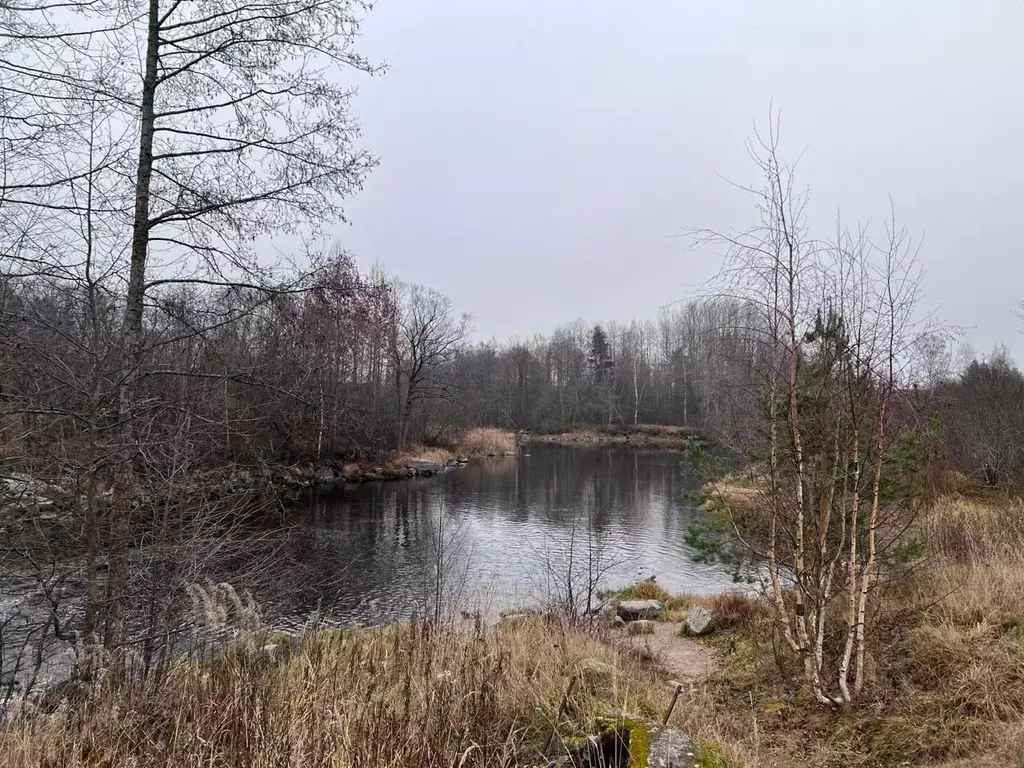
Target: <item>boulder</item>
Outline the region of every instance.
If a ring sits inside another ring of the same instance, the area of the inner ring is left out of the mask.
[[[692,743],[681,730],[669,727],[655,727],[650,730],[649,752],[646,764],[652,768],[683,768],[694,765],[701,765],[700,759]]]
[[[616,607],[617,614],[627,621],[642,619],[650,619],[658,616],[664,612],[664,606],[658,600],[650,599],[643,600],[629,600],[618,603]]]
[[[621,629],[626,628],[627,624],[626,620],[616,614],[612,620],[612,626],[617,629]]]
[[[627,634],[631,636],[654,634],[655,629],[655,622],[648,620],[637,620],[629,623],[626,627]]]
[[[442,464],[425,460],[415,459],[410,459],[406,461],[406,466],[414,470],[419,474],[428,476],[440,472],[443,468]]]
[[[697,605],[692,607],[685,621],[685,626],[687,633],[695,635],[701,635],[709,633],[713,630],[713,619],[712,615],[708,609],[702,606]]]

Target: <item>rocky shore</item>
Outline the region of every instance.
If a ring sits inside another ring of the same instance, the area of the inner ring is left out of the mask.
[[[570,446],[577,445],[631,445],[655,448],[682,450],[693,444],[706,442],[705,436],[695,428],[651,425],[639,425],[635,427],[615,427],[585,428],[542,434],[529,434],[528,441]]]

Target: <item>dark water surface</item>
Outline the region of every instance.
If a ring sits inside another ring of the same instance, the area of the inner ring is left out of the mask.
[[[649,451],[627,447],[567,447],[532,443],[524,455],[477,462],[435,477],[324,489],[313,492],[300,525],[276,556],[288,565],[287,587],[262,598],[271,621],[288,626],[300,624],[316,609],[327,622],[377,623],[431,614],[439,592],[446,606],[494,614],[579,590],[596,576],[603,586],[616,586],[653,575],[669,590],[709,593],[734,587],[731,570],[722,564],[697,563],[684,535],[702,513],[683,495],[700,485],[679,452]]]

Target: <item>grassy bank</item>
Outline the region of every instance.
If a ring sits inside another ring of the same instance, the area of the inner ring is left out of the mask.
[[[407,466],[411,462],[428,462],[442,464],[462,458],[472,460],[514,454],[517,449],[516,432],[494,428],[479,427],[468,429],[460,433],[451,441],[442,445],[429,446],[417,445],[410,446],[408,450],[391,454],[388,466],[395,467]]]
[[[709,681],[689,693],[684,712],[692,735],[720,746],[723,766],[1024,766],[1024,506],[1010,494],[989,491],[942,496],[907,536],[905,550],[892,556],[903,565],[878,593],[874,609],[874,633],[868,655],[869,682],[865,696],[845,711],[830,710],[815,703],[802,682],[797,665],[776,634],[771,609],[766,604],[729,630],[708,640],[723,650],[722,662]],[[752,491],[741,486],[722,489],[732,504],[751,503]]]
[[[183,661],[156,684],[111,674],[104,677],[85,701],[47,713],[26,708],[13,724],[0,727],[0,762],[10,768],[45,765],[78,766],[389,766],[407,768],[537,765],[571,678],[577,678],[558,722],[558,736],[569,739],[593,732],[596,717],[613,712],[654,719],[666,709],[672,691],[639,656],[616,650],[591,634],[539,619],[487,627],[468,623],[436,628],[426,625],[401,625],[375,630],[330,630],[306,633],[293,644],[281,643],[273,652],[263,647],[274,639],[257,635],[206,661]]]

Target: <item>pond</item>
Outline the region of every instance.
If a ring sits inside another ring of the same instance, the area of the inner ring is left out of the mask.
[[[435,477],[316,489],[311,493],[298,525],[273,554],[274,562],[288,565],[273,581],[277,586],[259,597],[273,623],[286,626],[302,624],[316,610],[325,622],[373,624],[432,614],[437,608],[481,611],[487,615],[568,597],[583,606],[588,585],[617,586],[652,576],[669,591],[712,593],[735,587],[732,569],[724,564],[700,562],[686,539],[688,528],[703,517],[690,495],[700,484],[681,452],[647,450],[625,446],[569,447],[532,442],[519,456],[479,461]]]

